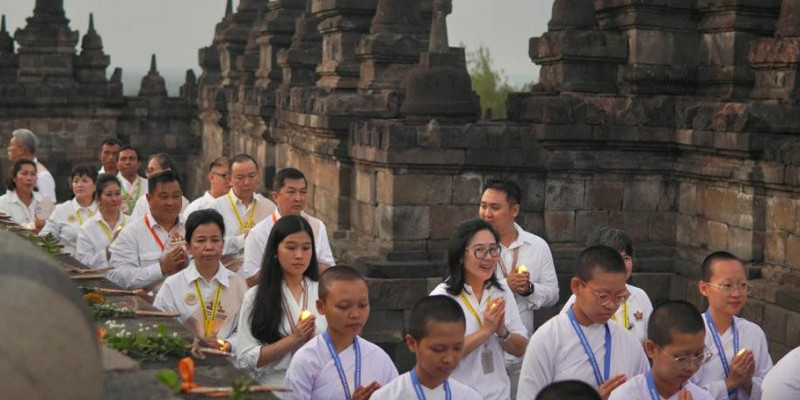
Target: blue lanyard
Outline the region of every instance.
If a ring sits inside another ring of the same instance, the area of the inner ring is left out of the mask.
[[[721,361],[726,378],[730,375],[730,367],[721,340],[709,311],[707,309],[704,314],[713,339],[718,351],[719,357]],[[735,357],[739,350],[739,333],[735,323],[735,319],[732,319],[731,326],[733,334],[733,353]],[[733,398],[739,389],[735,389],[729,392],[729,398]]]
[[[418,399],[419,400],[427,400],[423,390],[418,378],[416,371],[416,366],[410,371],[410,378]],[[450,386],[448,380],[445,380],[444,385],[445,396],[446,400],[451,400],[452,398]]]
[[[574,329],[582,345],[594,372],[595,378],[598,386],[602,385],[605,381],[609,379],[610,370],[611,352],[612,345],[610,331],[608,323],[604,324],[605,330],[605,348],[604,371],[604,375],[601,376],[598,363],[585,335],[576,318],[573,310],[570,307],[567,313]]]
[[[345,373],[340,359],[338,355],[328,332],[323,333],[323,337],[333,360],[342,385],[345,393],[346,399],[351,400],[352,396],[347,382]],[[353,340],[353,344],[355,353],[355,363],[354,382],[355,388],[361,387],[361,356],[360,347],[356,336]]]
[[[646,373],[646,379],[650,396],[653,400],[661,400],[661,398],[655,386],[652,374],[652,370],[651,370]]]

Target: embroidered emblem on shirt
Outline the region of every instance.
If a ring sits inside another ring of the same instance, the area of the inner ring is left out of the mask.
[[[75,215],[69,215],[67,218],[68,222],[70,222],[71,223],[76,221],[76,219]]]
[[[641,321],[643,318],[643,313],[640,311],[636,311],[635,313],[634,311],[634,316],[637,321]]]
[[[198,299],[197,298],[196,294],[192,292],[190,292],[185,295],[183,300],[187,305],[191,306],[197,304]]]

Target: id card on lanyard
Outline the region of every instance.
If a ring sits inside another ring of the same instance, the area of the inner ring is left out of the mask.
[[[416,367],[411,370],[410,374],[410,378],[418,400],[427,400],[416,372]],[[445,380],[444,384],[445,398],[447,400],[452,400],[452,396],[450,387],[449,380]]]
[[[709,311],[707,309],[704,314],[712,337],[718,352],[718,355],[724,371],[726,379],[730,374],[730,368],[721,339]],[[730,329],[732,330],[733,338],[733,350],[734,358],[739,351],[740,343],[739,333],[734,319],[732,319]],[[732,389],[728,394],[729,399],[735,399],[738,393],[738,389]]]
[[[604,324],[605,330],[605,347],[604,368],[603,375],[601,375],[599,365],[592,349],[582,329],[579,324],[572,308],[569,308],[567,313],[574,329],[583,347],[593,371],[598,387],[609,379],[610,373],[611,350],[612,346],[610,331],[608,323]]]
[[[323,335],[324,340],[335,365],[338,375],[344,391],[346,400],[352,400],[352,394],[349,387],[344,369],[339,356],[336,351],[328,331],[327,331]],[[361,352],[357,336],[353,340],[353,344],[355,355],[354,385],[356,389],[361,386]]]

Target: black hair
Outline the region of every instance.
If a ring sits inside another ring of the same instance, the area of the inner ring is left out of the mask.
[[[138,160],[136,161],[141,160],[141,156],[139,150],[136,148],[130,145],[124,145],[119,148],[119,153],[120,155],[123,151],[130,150],[134,151],[136,155],[137,159]]]
[[[174,182],[178,182],[179,185],[181,185],[181,179],[175,171],[171,170],[167,170],[155,174],[148,179],[148,193],[152,195],[154,194],[158,184],[165,183]]]
[[[718,251],[712,253],[705,258],[701,265],[701,279],[704,281],[709,282],[713,274],[712,267],[713,263],[717,261],[729,260],[742,261],[737,257],[731,253],[724,251]]]
[[[279,245],[290,235],[301,232],[306,232],[311,240],[311,258],[309,266],[304,272],[304,276],[314,281],[319,280],[318,266],[313,231],[309,223],[302,217],[295,215],[287,215],[278,220],[272,229],[265,247],[260,270],[260,281],[256,290],[252,311],[249,316],[252,335],[262,343],[273,343],[285,337],[279,330],[283,323],[284,311],[282,304],[282,284],[284,280],[283,270],[277,257]]]
[[[118,139],[113,137],[107,137],[101,141],[100,147],[108,145],[109,146],[118,146],[122,147],[123,143]],[[137,158],[138,156],[138,151],[137,153]]]
[[[210,172],[216,167],[227,166],[229,165],[229,161],[228,157],[222,156],[220,156],[211,161],[209,165],[208,171]]]
[[[575,267],[574,276],[586,282],[592,279],[594,271],[598,269],[608,273],[619,273],[626,274],[627,272],[622,257],[616,250],[606,246],[593,246],[585,249],[581,252],[576,261]]]
[[[307,187],[307,183],[308,185],[306,178],[303,173],[299,170],[291,167],[286,167],[277,172],[274,180],[273,189],[275,192],[279,192],[284,186],[287,179],[292,180],[297,180],[302,179]]]
[[[244,163],[249,161],[253,162],[258,171],[259,166],[258,162],[251,156],[247,154],[241,153],[231,158],[228,163],[229,171],[233,171],[233,165],[236,163]]]
[[[596,389],[584,382],[576,380],[566,380],[551,383],[544,387],[535,398],[535,400],[562,400],[566,399],[573,400],[602,400]]]
[[[158,164],[161,170],[163,171],[167,170],[171,170],[175,171],[177,168],[176,162],[172,156],[166,153],[157,153],[149,156],[149,161],[154,159],[158,160]]]
[[[114,184],[118,185],[118,187],[122,188],[122,185],[115,175],[104,173],[98,176],[96,183],[95,193],[95,197],[99,199],[106,187],[110,184]]]
[[[485,182],[482,187],[481,193],[484,193],[488,189],[492,189],[500,191],[506,194],[509,205],[521,204],[522,198],[522,192],[518,184],[514,181],[503,179],[492,178]]]
[[[329,268],[321,274],[320,278],[318,295],[320,299],[324,301],[328,293],[328,287],[332,282],[339,281],[363,281],[366,285],[366,280],[364,276],[355,269],[351,267],[343,265],[338,265]]]
[[[31,160],[27,159],[19,159],[14,162],[7,179],[6,186],[8,190],[16,190],[16,183],[14,180],[16,176],[20,171],[23,165],[29,165],[33,166],[35,171],[38,169],[35,162]]]
[[[479,218],[465,220],[458,224],[450,238],[447,255],[448,274],[445,280],[446,290],[452,295],[458,295],[464,290],[466,275],[464,271],[463,260],[469,243],[476,234],[481,231],[486,230],[490,231],[494,238],[496,243],[499,243],[500,239],[498,234],[491,224]],[[495,275],[493,273],[488,281],[490,286],[494,286],[501,290],[502,289]]]
[[[417,302],[413,307],[410,314],[408,333],[413,338],[418,341],[427,336],[427,328],[429,322],[452,322],[459,323],[466,327],[465,316],[460,306],[455,300],[448,296],[442,295],[427,296]]]
[[[685,301],[668,301],[657,306],[649,317],[647,330],[648,338],[656,345],[662,348],[672,342],[672,332],[675,331],[687,334],[691,334],[705,331],[705,325],[698,309],[693,305]]]
[[[629,256],[633,258],[635,254],[635,248],[632,240],[623,230],[609,227],[598,227],[588,236],[586,243],[586,247],[601,245],[609,247],[620,252],[624,251]]]
[[[225,231],[224,220],[220,213],[213,209],[202,209],[192,212],[187,218],[185,224],[185,239],[187,243],[191,241],[192,236],[197,227],[201,225],[214,223],[219,227],[222,237],[224,237]]]
[[[85,176],[89,178],[96,183],[97,179],[97,170],[92,166],[88,164],[83,164],[75,166],[71,171],[70,176],[71,180],[78,176]]]

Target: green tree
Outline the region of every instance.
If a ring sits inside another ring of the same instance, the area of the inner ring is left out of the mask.
[[[506,102],[507,98],[510,93],[529,89],[530,84],[519,88],[514,87],[509,84],[507,78],[504,74],[503,70],[495,70],[492,65],[493,61],[489,49],[482,45],[475,51],[468,51],[466,55],[468,71],[471,78],[472,86],[473,90],[480,96],[482,114],[486,117],[488,109],[491,109],[491,117],[501,119],[506,118]]]

